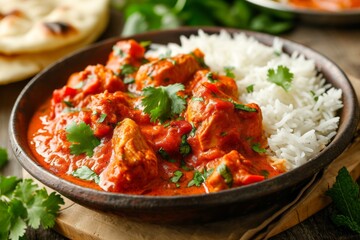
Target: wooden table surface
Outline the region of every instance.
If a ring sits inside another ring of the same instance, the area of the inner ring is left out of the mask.
[[[336,63],[348,74],[360,79],[360,26],[348,28],[312,27],[311,26],[299,25],[291,32],[281,35],[281,37],[292,40],[305,45],[314,49],[331,59]],[[360,235],[347,230],[336,227],[330,220],[329,216],[332,210],[331,204],[330,206],[319,212],[310,218],[294,227],[272,238],[273,239],[360,239]],[[9,155],[9,162],[4,168],[0,170],[0,174],[21,176],[21,167],[14,157],[9,144],[8,130],[9,116],[13,105],[18,95],[28,81],[28,80],[3,86],[0,86],[0,147],[7,148]],[[25,236],[29,239],[63,239],[65,238],[52,230],[28,230]]]

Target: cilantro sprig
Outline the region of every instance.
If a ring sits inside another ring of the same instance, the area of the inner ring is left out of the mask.
[[[27,227],[38,229],[40,226],[45,229],[50,228],[54,226],[56,217],[61,206],[64,202],[60,195],[54,192],[49,195],[45,189],[46,188],[39,188],[37,184],[34,183],[32,179],[20,179],[14,176],[7,177],[3,176],[0,176],[0,239],[19,239],[24,236]]]
[[[100,144],[100,140],[94,136],[94,134],[92,130],[89,125],[88,125],[83,122],[78,123],[80,124],[73,122],[67,126],[66,129],[67,134],[66,136],[68,141],[71,142],[70,151],[70,153],[75,155],[79,155],[85,152],[87,156],[92,157],[94,152],[94,148],[98,146]]]
[[[88,167],[87,166],[83,166],[77,169],[72,172],[72,175],[83,180],[93,181],[98,184],[100,181],[100,177],[92,170]]]
[[[334,223],[338,226],[343,226],[348,228],[355,232],[360,233],[360,198],[359,187],[357,183],[353,181],[351,176],[345,167],[344,167],[339,170],[336,180],[335,184],[325,193],[332,198],[334,205],[336,209],[336,213],[331,218]]]
[[[190,187],[196,185],[194,186],[200,187],[202,183],[204,183],[209,176],[213,173],[214,169],[211,169],[213,168],[206,170],[208,169],[204,168],[203,172],[197,171],[197,169],[194,173],[193,179],[189,182],[187,186]]]
[[[287,91],[290,89],[291,85],[294,75],[286,66],[279,65],[276,70],[272,69],[268,69],[267,78],[270,82],[274,83],[279,86],[283,88],[286,92]]]
[[[152,123],[158,121],[163,122],[168,119],[171,118],[177,114],[180,114],[185,108],[186,101],[181,97],[177,95],[177,92],[184,90],[184,85],[178,83],[166,86],[152,87],[147,87],[143,89],[143,97],[141,102],[144,107],[144,112],[150,115]]]

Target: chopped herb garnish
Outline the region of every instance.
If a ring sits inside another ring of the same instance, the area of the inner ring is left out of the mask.
[[[208,67],[205,62],[204,59],[197,56],[192,52],[189,54],[192,55],[198,63],[202,68],[208,68]]]
[[[144,112],[150,115],[152,123],[157,121],[163,122],[177,114],[180,114],[185,108],[186,101],[181,97],[177,95],[177,92],[184,90],[184,85],[178,83],[173,85],[154,87],[147,87],[143,89],[143,95],[144,97],[141,102],[144,107]]]
[[[121,73],[121,75],[126,75],[131,74],[137,71],[138,68],[130,64],[125,64],[120,67]]]
[[[315,102],[318,101],[318,97],[319,98],[314,91],[310,91],[311,95],[312,95]]]
[[[221,175],[225,182],[229,187],[231,187],[233,182],[233,178],[231,173],[227,166],[225,165],[227,164],[221,163],[216,169],[217,172]]]
[[[285,67],[286,66],[279,65],[276,71],[273,69],[269,69],[267,75],[269,81],[281,87],[286,91],[287,91],[290,89],[292,81],[294,76],[292,72],[290,72],[289,68]]]
[[[336,211],[331,218],[334,223],[338,226],[343,226],[348,228],[355,232],[360,233],[360,199],[359,186],[352,178],[347,169],[344,167],[339,170],[336,180],[335,184],[325,193],[332,198]]]
[[[116,45],[114,45],[113,48],[112,47],[115,56],[124,57],[124,53],[125,54],[121,48]]]
[[[60,195],[54,192],[49,195],[45,189],[46,188],[41,188],[30,179],[20,179],[14,176],[6,177],[0,175],[0,239],[22,239],[28,227],[35,229],[37,229],[41,226],[44,229],[52,228],[55,224],[55,220],[58,214],[61,205],[65,203]]]
[[[220,136],[225,136],[229,133],[225,132],[222,132],[221,131]]]
[[[248,93],[252,93],[254,90],[254,84],[252,84],[246,87],[247,94]]]
[[[75,106],[69,101],[63,100],[63,103],[68,107],[72,108]]]
[[[209,82],[213,83],[217,81],[213,78],[213,73],[212,72],[208,72],[206,75],[206,76],[209,81]]]
[[[261,170],[260,173],[263,177],[264,176],[265,179],[268,179],[269,175],[269,172],[266,170]]]
[[[174,182],[178,188],[180,185],[178,183],[180,179],[183,175],[183,173],[179,170],[178,170],[173,173],[173,177],[170,178],[170,180],[173,184]]]
[[[83,180],[93,181],[97,184],[99,184],[100,180],[99,174],[98,176],[93,170],[92,171],[89,167],[85,166],[83,166],[79,168],[72,172],[72,175]]]
[[[80,122],[78,125],[74,122],[70,123],[66,128],[67,135],[66,136],[68,141],[71,142],[70,151],[71,154],[79,155],[85,152],[87,156],[92,157],[94,152],[93,153],[94,148],[98,146],[100,144],[100,140],[95,137],[93,132],[91,128],[86,124],[84,122]]]
[[[99,123],[105,122],[104,121],[107,116],[108,115],[104,113],[102,114],[101,114],[99,119],[98,120]]]
[[[190,100],[194,101],[198,101],[203,102],[204,100],[204,98],[202,97],[192,97],[192,99]]]
[[[203,173],[200,172],[196,170],[194,173],[193,179],[189,182],[187,186],[190,187],[196,185],[194,186],[200,187],[202,183],[204,183],[207,178],[213,173],[214,169],[210,169],[207,171],[205,167]]]
[[[258,153],[265,153],[266,151],[266,149],[262,148],[261,149],[260,143],[254,143],[254,145],[253,143],[251,147],[252,149],[252,150]]]
[[[176,160],[172,159],[168,153],[162,148],[161,147],[158,151],[159,155],[165,160],[171,162],[176,162]]]
[[[7,150],[3,148],[0,147],[0,168],[2,168],[8,161],[8,157]]]
[[[180,153],[183,157],[184,156],[188,155],[191,151],[191,147],[187,141],[187,135],[185,134],[181,136],[183,137],[182,138],[180,146]]]
[[[226,76],[231,78],[235,78],[235,75],[233,71],[235,68],[233,67],[224,67],[225,74]]]
[[[145,48],[151,45],[152,42],[150,41],[142,41],[138,44],[141,44],[139,45]]]
[[[240,110],[248,112],[257,112],[257,109],[246,106],[247,105],[240,104],[233,102],[234,106],[234,108]]]
[[[130,77],[126,76],[123,80],[124,83],[127,84],[131,84],[135,82],[135,79],[132,77]]]
[[[189,135],[190,137],[194,137],[195,136],[196,128],[194,125],[195,124],[191,122],[192,128],[192,129]]]

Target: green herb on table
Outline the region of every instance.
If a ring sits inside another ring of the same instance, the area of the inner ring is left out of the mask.
[[[83,180],[93,181],[98,184],[100,181],[100,177],[92,170],[88,167],[87,166],[83,166],[79,168],[72,172],[72,175]]]
[[[66,127],[67,136],[66,134],[66,136],[68,141],[71,142],[70,151],[70,153],[75,155],[79,155],[85,152],[87,156],[92,157],[94,152],[94,148],[98,146],[100,144],[100,140],[95,137],[93,132],[89,125],[88,125],[83,122],[79,122],[81,123],[77,124],[74,122],[70,124]]]
[[[265,32],[273,34],[278,34],[292,29],[294,25],[293,14],[269,12],[260,8],[255,7],[251,4],[243,0],[220,0],[214,1],[192,0],[142,0],[126,1],[123,5],[118,4],[113,0],[113,7],[124,13],[125,22],[122,35],[130,35],[151,30],[160,29],[175,28],[181,26],[221,26],[235,28],[248,29]]]
[[[359,185],[354,181],[349,173],[345,167],[344,167],[339,170],[336,180],[335,184],[325,193],[332,198],[334,205],[336,209],[336,213],[331,217],[332,221],[338,226],[343,226],[348,228],[355,232],[360,233],[360,200]]]
[[[185,108],[186,101],[181,97],[177,95],[177,92],[184,90],[184,85],[178,83],[173,85],[154,87],[147,87],[143,89],[143,95],[144,97],[141,102],[144,107],[144,112],[150,115],[152,123],[157,121],[163,122],[168,119],[173,117],[177,114],[180,114]]]
[[[45,189],[45,188],[40,189],[31,179],[23,179],[23,180],[13,176],[8,177],[0,176],[0,239],[19,239],[23,237],[27,228],[30,227],[37,230],[40,226],[45,229],[54,227],[56,217],[59,211],[60,207],[64,202],[60,195],[54,192],[49,195]]]
[[[281,65],[277,67],[276,71],[273,69],[269,69],[267,75],[267,79],[271,82],[281,87],[286,91],[287,91],[290,89],[292,80],[294,76],[292,72],[290,72],[289,68]]]
[[[6,164],[8,161],[8,155],[6,149],[0,147],[0,168],[1,168],[6,165]]]

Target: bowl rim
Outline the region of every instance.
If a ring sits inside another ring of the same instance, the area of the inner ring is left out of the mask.
[[[244,30],[227,28],[211,27],[202,27],[201,29],[209,33],[217,33],[223,29],[231,33],[243,33],[254,38],[261,43],[279,38],[283,44],[284,52],[290,51],[286,48],[292,48],[293,51],[300,50],[307,56],[311,56],[318,61],[325,61],[327,66],[331,71],[335,71],[341,77],[345,84],[346,90],[343,89],[343,101],[347,100],[348,108],[346,119],[341,119],[343,128],[341,134],[337,134],[324,150],[312,158],[319,158],[324,160],[320,162],[311,160],[303,165],[273,178],[256,183],[240,187],[224,190],[219,192],[202,194],[169,196],[148,196],[106,192],[83,187],[63,179],[48,171],[35,161],[35,157],[22,150],[15,120],[20,108],[21,100],[31,90],[34,85],[39,84],[39,79],[51,69],[57,67],[58,63],[71,61],[72,58],[97,48],[105,44],[110,44],[122,39],[137,38],[150,38],[154,35],[171,33],[180,35],[189,33],[196,34],[200,28],[188,27],[181,27],[175,29],[151,31],[130,36],[112,38],[96,43],[77,51],[70,55],[54,63],[37,75],[26,85],[17,98],[10,115],[9,130],[10,142],[15,156],[25,170],[29,172],[34,178],[68,198],[72,199],[83,197],[86,203],[101,205],[105,202],[107,206],[114,208],[120,208],[145,209],[153,207],[156,203],[156,208],[180,207],[195,206],[201,207],[204,203],[209,206],[213,206],[250,200],[256,197],[261,197],[266,195],[298,184],[307,177],[311,177],[324,168],[344,151],[349,144],[351,140],[349,136],[353,136],[359,121],[359,108],[355,92],[345,73],[331,60],[314,50],[298,43],[280,37],[276,37],[268,34]],[[66,190],[59,186],[64,185],[68,186]]]
[[[259,6],[268,8],[269,9],[276,10],[298,14],[307,15],[312,15],[316,16],[320,15],[327,16],[346,16],[348,17],[360,15],[360,8],[351,9],[347,9],[339,11],[330,11],[320,10],[309,8],[302,8],[293,6],[289,4],[274,1],[268,0],[246,0],[246,1]]]

